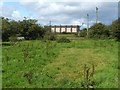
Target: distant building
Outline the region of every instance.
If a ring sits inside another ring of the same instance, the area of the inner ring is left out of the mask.
[[[57,25],[53,26],[44,26],[47,27],[51,28],[51,32],[58,33],[77,33],[79,30],[79,26],[77,25],[58,25],[60,26]]]

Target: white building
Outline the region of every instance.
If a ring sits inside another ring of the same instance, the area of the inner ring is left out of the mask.
[[[53,26],[44,26],[47,27],[51,28],[51,32],[58,33],[65,33],[63,32],[68,33],[77,33],[79,30],[79,26],[77,25],[63,25],[65,26],[61,25],[59,26],[57,25]]]

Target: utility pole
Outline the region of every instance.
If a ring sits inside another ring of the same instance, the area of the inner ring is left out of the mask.
[[[89,32],[88,34],[89,28],[89,14],[87,14],[87,38],[89,34]]]
[[[98,22],[98,7],[96,7],[96,25]]]
[[[49,25],[50,31],[51,33],[51,21],[49,21]]]
[[[51,26],[51,21],[49,21],[49,26]]]

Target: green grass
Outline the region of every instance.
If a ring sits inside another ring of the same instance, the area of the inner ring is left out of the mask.
[[[3,43],[2,51],[3,71],[3,76],[2,78],[3,80],[2,84],[4,88],[8,87],[15,88],[26,88],[24,87],[31,88],[56,88],[60,87],[65,88],[74,88],[78,87],[81,88],[81,83],[84,79],[84,67],[85,63],[89,68],[93,63],[95,67],[95,73],[93,79],[95,83],[95,88],[117,88],[118,86],[118,44],[119,43],[114,40],[91,40],[76,38],[78,39],[71,40],[71,42],[69,43],[58,43],[54,41],[50,42],[48,41],[46,42],[38,40],[28,41],[17,42],[15,45],[10,45],[10,43],[7,43],[7,45]],[[29,83],[28,79],[24,76],[25,73],[29,73],[32,72],[32,76],[31,79],[32,83]]]
[[[3,70],[2,69],[2,42],[0,40],[0,70]],[[0,88],[2,88],[2,72],[0,71]]]

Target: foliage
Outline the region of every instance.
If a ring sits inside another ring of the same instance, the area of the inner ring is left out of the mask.
[[[45,29],[38,24],[37,25],[37,20],[33,19],[26,19],[26,18],[22,21],[20,21],[20,24],[21,36],[25,37],[25,39],[30,40],[34,40],[39,38],[43,38],[43,37],[45,33]]]
[[[55,41],[56,39],[56,34],[51,32],[51,31],[48,30],[48,32],[47,30],[44,36],[44,39],[47,40]]]
[[[8,18],[4,19],[4,17],[0,18],[2,19],[2,40],[5,41],[9,41],[10,31],[10,26],[9,19]]]
[[[69,43],[59,43],[51,41],[45,42],[40,40],[36,40],[22,41],[13,46],[5,45],[3,41],[2,54],[2,58],[3,68],[2,68],[4,72],[2,74],[2,87],[5,88],[81,88],[81,82],[84,81],[84,66],[86,63],[87,67],[91,67],[92,64],[94,64],[94,68],[93,72],[90,68],[90,73],[94,73],[94,80],[93,80],[95,83],[94,87],[97,88],[117,88],[118,86],[118,78],[117,74],[118,70],[118,59],[118,45],[116,41],[107,39],[108,40],[96,40],[86,39],[82,40],[78,39],[76,39]],[[90,76],[90,81],[92,81],[92,79]]]
[[[63,33],[62,31],[62,34],[66,34],[68,33],[64,31]]]
[[[94,75],[94,71],[95,73],[94,69],[95,71],[94,65],[93,63],[92,68],[90,72],[90,68],[86,66],[86,63],[84,66],[84,81],[81,82],[81,86],[85,88],[94,88],[95,84],[94,80],[93,82],[94,76],[93,78]]]
[[[84,29],[80,31],[80,37],[86,37],[87,33],[87,29],[85,27]]]
[[[71,41],[65,37],[62,37],[56,41],[59,43],[70,43]]]
[[[14,42],[18,41],[17,40],[17,37],[15,36],[10,36],[9,39],[9,41]]]
[[[92,38],[104,38],[102,39],[109,38],[114,38],[118,41],[120,41],[120,19],[116,19],[118,20],[113,21],[111,25],[105,25],[101,23],[94,24],[94,25],[89,28],[89,37]]]
[[[111,26],[112,36],[118,40],[119,42],[120,40],[120,18],[117,20],[113,21]]]
[[[0,19],[2,22],[2,40],[5,41],[9,41],[9,37],[15,36],[19,35],[19,37],[23,37],[27,40],[33,40],[37,39],[46,38],[48,40],[56,40],[56,38],[55,34],[54,34],[50,32],[50,28],[48,27],[49,28],[44,28],[40,25],[36,19],[29,19],[25,17],[24,18],[24,19],[20,21],[21,20],[17,21],[2,17],[0,17]],[[100,23],[95,24],[89,28],[89,36],[87,37],[94,38],[114,38],[118,40],[119,42],[120,34],[120,28],[119,30],[120,24],[119,22],[120,20],[116,20],[114,21],[113,21],[111,25],[107,25]],[[86,33],[86,28],[84,28],[80,33],[80,37],[86,37],[87,31]],[[67,32],[62,32],[65,33]]]
[[[113,21],[112,25],[108,26],[105,25],[101,23],[96,24],[92,26],[89,30],[89,34],[91,38],[105,38],[102,40],[87,39],[82,40],[81,38],[76,37],[72,37],[68,34],[63,37],[59,36],[60,38],[56,41],[49,41],[51,40],[55,40],[56,38],[53,33],[49,32],[49,28],[44,28],[38,24],[36,20],[30,19],[25,19],[21,21],[15,21],[3,18],[2,19],[3,25],[2,31],[2,35],[3,41],[11,41],[9,42],[3,42],[2,45],[2,55],[3,71],[2,75],[3,83],[2,81],[3,88],[37,88],[56,88],[60,87],[65,88],[71,87],[69,88],[81,88],[80,82],[83,82],[83,87],[87,87],[92,85],[93,83],[96,88],[114,88],[118,87],[118,78],[117,74],[118,70],[119,69],[117,64],[118,62],[118,42],[117,42],[113,39],[105,39],[106,38],[110,37],[115,38],[119,41],[120,37],[120,33],[118,27],[119,23],[117,21]],[[88,78],[88,77],[90,73],[88,75],[89,70],[84,70],[83,65],[85,65],[85,63],[88,67],[94,64],[95,69],[94,76],[94,80]],[[14,42],[17,35],[25,37],[26,41],[17,42],[15,45],[11,45],[11,42]],[[85,37],[86,35],[86,29],[84,29],[81,33],[81,37]],[[39,39],[41,38],[46,38],[46,40],[45,41],[37,40],[33,40],[35,39]],[[85,78],[83,73],[85,71],[87,74]],[[86,82],[87,81],[89,82],[89,86]],[[83,79],[86,78],[86,81]],[[93,80],[95,84],[92,82]]]
[[[11,20],[7,18],[1,17],[0,19],[2,19],[2,40],[5,41],[9,41],[9,37],[13,36],[17,36],[18,35],[24,37],[25,37],[25,39],[29,40],[33,40],[41,38],[43,38],[46,31],[45,28],[44,28],[38,24],[37,25],[37,20],[33,19],[29,19],[25,18],[21,21],[17,21]]]
[[[93,27],[92,25],[89,31],[89,37],[94,38],[105,38],[110,36],[109,30],[108,30],[107,26],[101,23],[96,23],[98,24],[94,24]]]

